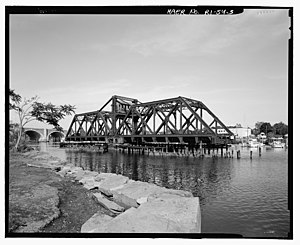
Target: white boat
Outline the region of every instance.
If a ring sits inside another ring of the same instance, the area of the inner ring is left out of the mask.
[[[281,137],[273,137],[272,140],[273,141],[269,144],[274,148],[284,148],[285,144],[283,141],[283,138]]]
[[[253,148],[257,148],[261,145],[260,144],[256,139],[251,139],[253,140],[249,140],[248,143],[248,147]]]
[[[278,140],[279,141],[273,141],[271,144],[272,147],[275,148],[284,148],[285,144],[282,142]]]

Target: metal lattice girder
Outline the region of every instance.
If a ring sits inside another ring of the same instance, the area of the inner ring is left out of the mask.
[[[67,134],[66,139],[88,140],[92,137],[124,137],[128,136],[135,137],[178,137],[209,137],[220,138],[233,135],[231,131],[223,124],[219,118],[215,115],[200,101],[183,97],[179,97],[143,103],[140,102],[136,99],[119,96],[112,96],[99,110],[86,113],[76,114],[73,119]],[[222,129],[223,133],[218,133],[218,129]],[[107,108],[110,104],[111,108]]]

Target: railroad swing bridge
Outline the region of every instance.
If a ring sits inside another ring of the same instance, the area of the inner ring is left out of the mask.
[[[136,99],[114,95],[97,111],[81,113],[74,116],[66,135],[65,141],[71,143],[85,143],[96,143],[103,142],[117,144],[127,143],[131,145],[171,144],[185,144],[191,146],[195,146],[204,144],[214,146],[224,146],[231,142],[233,134],[212,111],[200,101],[179,96],[179,97],[143,103]]]

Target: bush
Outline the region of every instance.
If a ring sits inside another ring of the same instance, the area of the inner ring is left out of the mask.
[[[30,151],[34,150],[34,148],[25,144],[25,143],[21,144],[20,144],[17,150],[19,152],[23,152],[21,153]]]

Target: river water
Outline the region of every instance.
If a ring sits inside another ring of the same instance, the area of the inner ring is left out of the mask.
[[[152,183],[169,188],[187,190],[200,198],[202,217],[202,233],[228,233],[239,234],[245,237],[287,237],[290,230],[290,214],[288,208],[288,151],[284,149],[263,149],[260,158],[257,149],[252,149],[254,158],[250,159],[250,149],[241,148],[241,158],[214,158],[206,157],[202,159],[189,157],[179,157],[153,156],[123,153],[110,149],[108,153],[88,152],[60,148],[44,143],[41,148],[75,165],[80,166],[87,170],[116,173],[124,175],[134,180],[139,180]]]

